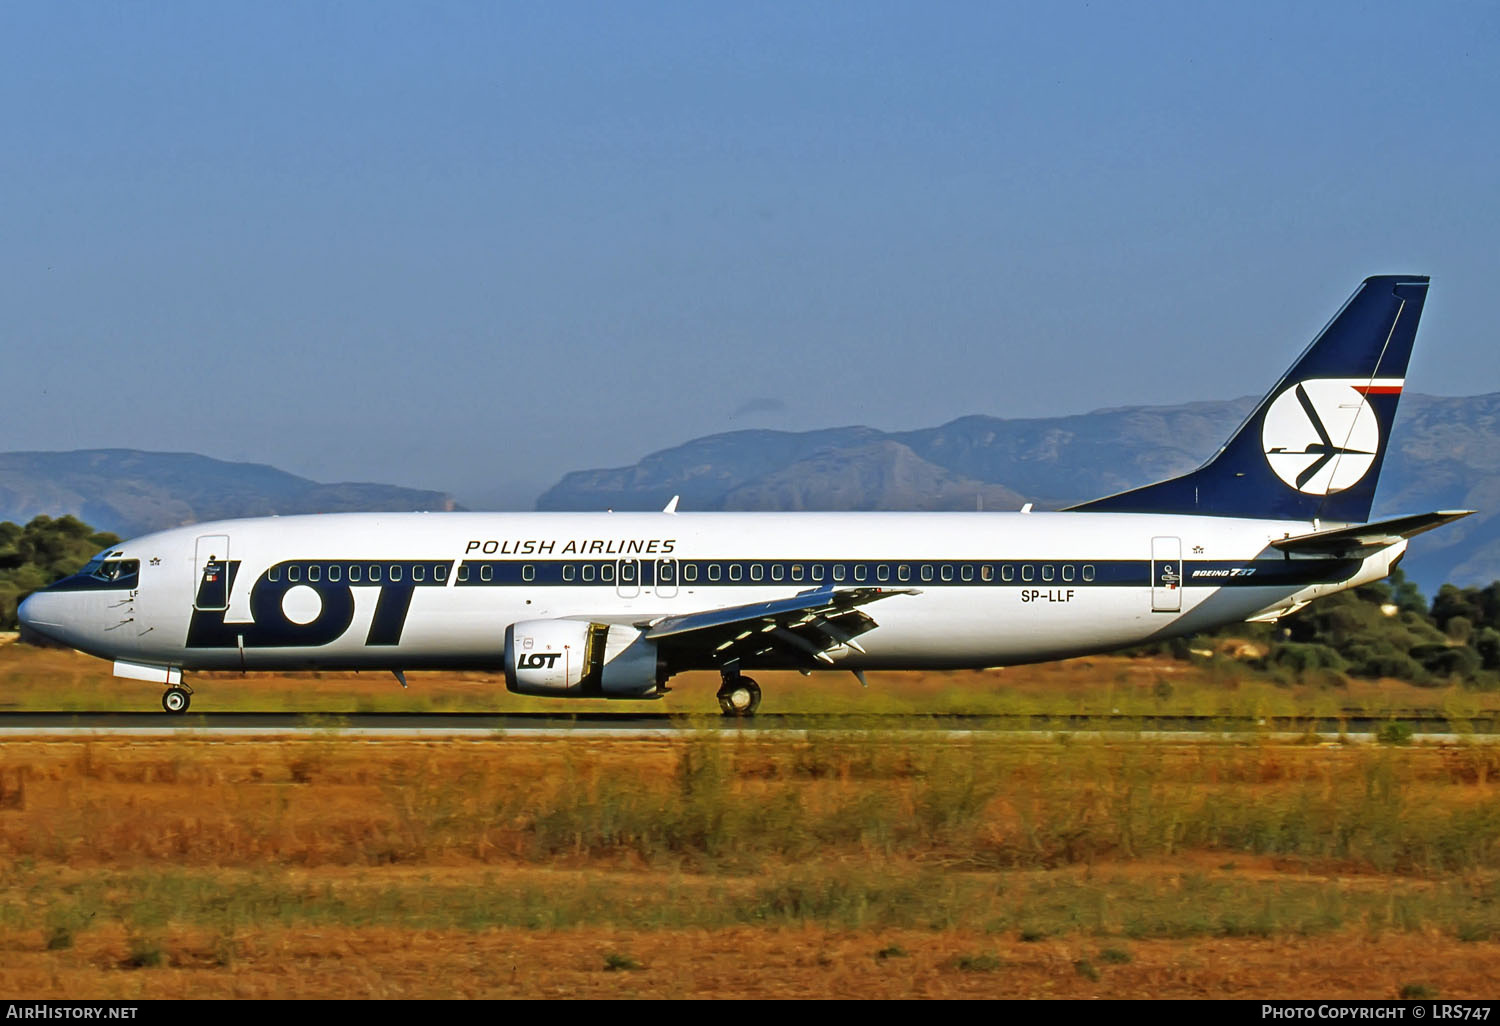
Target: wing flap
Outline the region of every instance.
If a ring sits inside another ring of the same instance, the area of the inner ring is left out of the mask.
[[[691,648],[711,654],[713,661],[722,665],[747,657],[762,656],[779,649],[801,658],[832,664],[829,652],[844,645],[863,652],[856,639],[879,624],[859,607],[896,595],[921,593],[918,589],[896,589],[869,587],[838,589],[828,586],[788,598],[666,617],[639,625],[646,639],[659,642],[666,648]]]
[[[1362,556],[1472,514],[1473,510],[1452,510],[1405,516],[1349,527],[1330,529],[1272,541],[1270,546],[1291,554],[1344,557]]]

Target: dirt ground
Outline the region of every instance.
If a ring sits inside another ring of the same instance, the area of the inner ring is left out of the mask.
[[[37,934],[10,934],[1,940],[0,992],[12,998],[619,998],[855,998],[1396,999],[1411,986],[1446,999],[1493,999],[1500,988],[1497,945],[1404,935],[1134,941],[1111,950],[1128,950],[1129,963],[1112,963],[1101,953],[1111,946],[1093,939],[1055,939],[1032,943],[965,932],[731,929],[627,931],[607,928],[554,931],[507,929],[478,932],[332,928],[243,932],[225,966],[211,937],[186,933],[169,941],[175,954],[162,966],[131,968],[124,931],[102,928],[85,935],[70,952],[47,952]]]

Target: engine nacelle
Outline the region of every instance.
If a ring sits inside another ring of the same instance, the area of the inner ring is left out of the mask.
[[[659,698],[665,678],[655,643],[642,638],[642,632],[633,627],[562,619],[522,621],[510,625],[505,632],[504,665],[507,687],[512,693],[551,697]]]

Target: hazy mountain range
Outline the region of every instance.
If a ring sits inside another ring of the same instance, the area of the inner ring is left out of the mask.
[[[804,432],[751,430],[708,436],[647,456],[630,467],[570,472],[537,500],[538,510],[658,509],[677,494],[683,510],[1011,510],[1028,501],[1050,509],[1189,471],[1211,455],[1250,410],[1252,398],[1172,406],[1111,409],[1066,417],[1013,420],[975,415],[932,428],[902,432],[850,427]],[[377,484],[321,484],[259,464],[232,463],[186,453],[91,450],[75,452],[0,453],[0,520],[23,522],[38,514],[75,514],[97,528],[127,536],[173,525],[237,516],[366,510],[449,510],[459,508],[450,494]],[[1477,508],[1478,515],[1415,539],[1403,568],[1430,593],[1439,583],[1486,584],[1500,574],[1500,394],[1461,398],[1404,396],[1377,497],[1375,516],[1453,508]]]
[[[226,462],[190,453],[166,453],[129,450],[86,450],[69,452],[0,452],[0,519],[24,524],[34,516],[72,514],[97,528],[127,537],[171,526],[234,517],[280,514],[374,510],[447,510],[457,508],[451,496],[444,493],[368,483],[319,484],[262,464]]]
[[[1012,509],[1027,501],[1052,509],[1190,471],[1212,455],[1254,406],[1253,398],[1239,400],[1103,410],[1073,416],[1017,420],[971,415],[934,428],[897,433],[854,427],[805,432],[742,431],[701,438],[648,456],[631,467],[573,472],[539,498],[543,510],[652,509],[679,493],[683,510]],[[1444,581],[1482,585],[1500,576],[1500,394],[1451,399],[1410,393],[1403,398],[1377,496],[1375,516],[1451,508],[1477,508],[1478,515],[1414,540],[1403,567],[1429,591]]]

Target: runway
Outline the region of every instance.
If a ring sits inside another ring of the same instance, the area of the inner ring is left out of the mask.
[[[1383,730],[1418,741],[1500,741],[1500,723],[1493,719],[1459,722],[1423,714],[1374,716],[1242,718],[1202,716],[1081,716],[1035,717],[982,715],[886,716],[831,714],[763,714],[747,719],[660,713],[378,713],[324,714],[249,712],[169,714],[158,712],[10,712],[0,713],[0,738],[145,737],[251,738],[255,737],[448,738],[605,737],[620,739],[678,737],[699,733],[781,736],[796,735],[884,734],[961,736],[1058,735],[1180,740],[1233,738],[1338,741],[1376,740]]]

